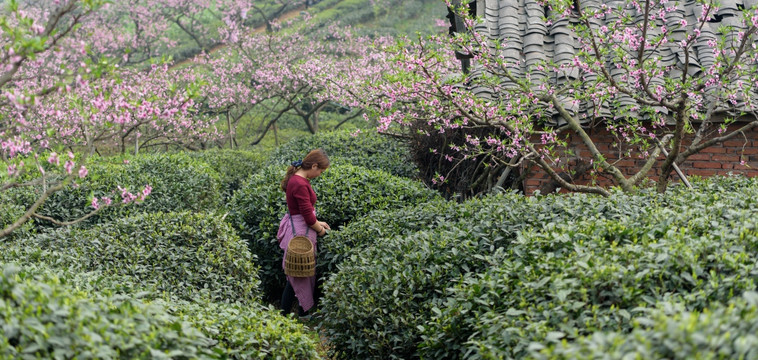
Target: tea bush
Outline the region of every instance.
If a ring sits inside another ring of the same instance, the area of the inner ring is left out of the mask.
[[[3,325],[0,331],[0,358],[27,359],[50,358],[69,359],[73,358],[84,359],[187,358],[210,358],[216,354],[208,350],[214,342],[187,323],[167,314],[162,307],[143,303],[125,296],[95,296],[70,290],[56,276],[28,277],[17,266],[2,264],[0,276],[0,321]]]
[[[661,218],[651,220],[647,223],[627,223],[623,220],[607,220],[581,221],[542,229],[537,233],[524,233],[505,251],[506,255],[498,265],[482,274],[465,279],[450,291],[450,295],[422,332],[426,340],[422,345],[421,353],[423,357],[520,358],[536,344],[566,339],[570,341],[596,330],[628,331],[640,309],[671,298],[681,301],[692,308],[701,309],[712,301],[725,302],[734,295],[756,288],[750,273],[758,272],[750,249],[758,243],[755,220],[740,224],[733,223],[712,233],[687,227],[686,222],[673,222],[661,226],[661,219],[675,215],[666,211]]]
[[[143,203],[116,207],[106,209],[99,214],[87,220],[88,225],[117,219],[141,212],[200,211],[211,211],[217,208],[221,199],[219,176],[209,165],[202,161],[181,153],[173,154],[142,155],[128,159],[128,163],[123,163],[117,158],[94,158],[88,167],[89,175],[80,181],[78,186],[68,186],[47,199],[39,212],[43,215],[49,216],[61,221],[70,221],[86,214],[93,210],[88,200],[93,196],[100,198],[106,196],[117,202],[121,200],[118,185],[137,195],[146,185],[152,186],[152,192]],[[40,193],[41,188],[34,188],[35,193]],[[38,221],[44,225],[48,222]]]
[[[416,177],[417,169],[409,155],[408,147],[398,140],[370,131],[362,132],[354,136],[348,131],[336,131],[334,132],[320,132],[315,135],[308,135],[295,138],[280,146],[273,151],[268,158],[267,165],[285,167],[293,161],[299,160],[306,156],[308,152],[314,149],[322,148],[332,160],[339,158],[350,164],[363,167],[372,170],[382,170],[397,176],[408,177]]]
[[[185,153],[191,157],[199,159],[206,163],[219,174],[221,189],[221,193],[224,201],[230,199],[234,191],[238,190],[247,178],[256,172],[261,168],[265,158],[260,154],[248,151],[224,149],[212,149],[202,151]]]
[[[110,281],[88,273],[77,273],[66,270],[52,270],[43,266],[24,266],[23,270],[12,264],[0,264],[0,320],[4,325],[0,330],[0,358],[79,358],[83,359],[144,358],[248,359],[252,358],[317,359],[321,357],[317,350],[317,339],[296,320],[282,317],[278,310],[255,303],[217,303],[205,298],[196,298],[190,301],[152,294],[138,293],[116,295],[109,289],[101,287]]]
[[[318,197],[316,208],[320,220],[325,221],[334,229],[338,229],[352,220],[364,216],[373,210],[394,208],[425,201],[438,197],[437,193],[427,188],[421,183],[405,178],[394,176],[383,171],[371,170],[356,166],[335,164],[320,176],[312,181],[312,186]],[[239,231],[241,236],[249,241],[251,250],[258,258],[261,269],[261,277],[266,293],[278,298],[284,282],[284,276],[281,267],[282,253],[276,238],[280,220],[286,212],[286,204],[285,195],[279,187],[285,172],[285,166],[273,166],[264,169],[252,176],[244,187],[234,194],[229,207],[229,218]]]
[[[717,188],[706,182],[696,191],[674,188],[657,204],[653,201],[639,212],[642,216],[631,213],[621,217],[597,218],[546,226],[523,234],[521,241],[510,246],[502,263],[485,274],[466,279],[453,290],[438,314],[424,327],[421,354],[426,357],[445,356],[473,358],[494,357],[520,358],[532,347],[562,339],[570,340],[597,330],[627,331],[640,309],[673,297],[696,309],[701,309],[712,301],[724,301],[755,286],[750,273],[758,271],[750,258],[754,257],[756,237],[755,202],[756,186]]]
[[[636,320],[632,331],[628,333],[608,332],[595,333],[574,343],[561,343],[539,352],[533,351],[529,357],[535,359],[674,359],[754,359],[758,358],[758,312],[758,298],[754,292],[749,292],[726,305],[717,303],[703,311],[687,311],[678,303],[660,303],[655,310]]]
[[[258,271],[246,243],[239,238],[231,226],[215,215],[183,212],[179,213],[156,213],[142,214],[86,229],[66,228],[36,236],[25,241],[2,257],[25,258],[35,262],[82,272],[97,272],[98,276],[115,277],[107,281],[110,287],[118,286],[130,290],[134,289],[153,290],[189,300],[205,295],[216,301],[250,301],[259,297],[258,288],[259,284]],[[126,284],[118,285],[118,280],[126,280]]]
[[[317,339],[308,333],[305,327],[296,320],[281,316],[278,309],[257,305],[227,304],[203,301],[199,302],[178,301],[170,304],[175,309],[172,314],[191,324],[208,337],[216,341],[214,349],[221,359],[316,359],[320,358],[317,348]]]
[[[644,219],[650,197],[617,195],[608,199],[585,195],[534,197],[528,198],[512,193],[471,200],[465,204],[440,209],[459,211],[458,218],[442,226],[407,235],[383,238],[370,246],[344,256],[338,272],[329,279],[324,287],[325,296],[322,305],[323,329],[334,342],[335,356],[345,358],[359,357],[364,358],[410,358],[418,356],[417,346],[421,343],[423,326],[441,306],[449,295],[447,290],[464,276],[481,272],[503,261],[504,251],[523,231],[546,224],[570,221],[579,218],[634,216]],[[400,225],[405,221],[402,214],[398,216]],[[437,214],[443,218],[448,215]]]
[[[358,252],[367,247],[374,246],[385,239],[406,235],[422,230],[432,229],[465,215],[465,211],[472,211],[461,204],[440,198],[436,198],[430,201],[414,204],[400,208],[376,210],[369,213],[365,216],[352,221],[338,230],[330,232],[329,236],[319,238],[319,259],[316,270],[324,277],[337,271],[337,266],[353,252]]]
[[[507,245],[523,225],[522,219],[530,217],[528,205],[532,200],[513,194],[490,197],[483,201],[475,200],[475,210],[466,219],[444,224],[434,229],[420,231],[406,236],[383,239],[380,243],[351,254],[341,263],[339,272],[331,276],[324,286],[321,326],[334,345],[334,356],[341,358],[411,358],[417,356],[416,347],[420,340],[419,326],[432,316],[432,312],[447,297],[446,290],[453,281],[470,272],[477,272],[498,262],[503,253],[496,250]]]
[[[335,357],[510,358],[524,357],[530,349],[565,339],[570,340],[600,330],[628,331],[639,309],[672,299],[684,302],[691,309],[701,309],[714,301],[725,301],[732,296],[755,288],[752,273],[758,273],[754,260],[757,241],[755,216],[758,191],[755,180],[726,178],[696,184],[696,191],[675,187],[665,195],[644,191],[632,195],[616,193],[607,198],[579,195],[523,198],[505,195],[483,198],[478,210],[447,226],[381,241],[346,258],[325,286],[322,327],[335,344]]]
[[[26,210],[23,206],[18,205],[8,198],[0,195],[0,230],[12,224],[20,218],[22,217]],[[34,231],[33,226],[34,221],[30,220],[15,231],[9,235],[8,239],[31,237]]]

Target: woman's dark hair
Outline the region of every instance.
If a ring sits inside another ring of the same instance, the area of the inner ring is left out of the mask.
[[[302,159],[302,163],[295,162],[287,168],[287,171],[285,176],[281,183],[281,189],[286,192],[287,186],[289,180],[295,173],[299,168],[310,169],[314,164],[318,164],[318,168],[325,169],[329,167],[330,163],[329,159],[326,153],[321,149],[316,149],[309,152],[306,157]],[[296,164],[299,166],[294,166]]]

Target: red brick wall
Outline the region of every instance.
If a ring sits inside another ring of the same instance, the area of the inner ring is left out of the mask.
[[[754,129],[721,144],[707,148],[698,153],[691,156],[679,167],[686,176],[698,176],[705,177],[715,175],[724,175],[728,173],[743,174],[747,176],[758,176],[758,129]],[[606,155],[609,161],[616,164],[625,175],[629,176],[637,172],[646,160],[623,157],[619,160],[619,149],[614,145],[617,140],[611,133],[604,129],[592,129],[589,133],[598,149]],[[528,171],[523,184],[527,194],[531,194],[538,189],[543,193],[552,192],[558,185],[549,177],[547,173],[535,165],[524,164],[521,170]],[[573,160],[568,162],[568,166],[563,169],[555,168],[558,172],[587,169],[589,160],[591,156],[587,148],[576,135],[571,135],[569,148],[574,152]],[[575,184],[588,184],[594,181],[598,184],[605,186],[610,186],[616,184],[609,174],[598,173],[592,174],[591,168],[578,176],[573,174],[572,179]],[[656,163],[648,174],[648,178],[655,182],[658,178],[663,157],[662,154]],[[671,181],[679,181],[677,174],[673,171]],[[740,164],[741,157],[745,161],[745,165]],[[734,125],[728,129],[732,130],[738,127]],[[685,139],[685,144],[690,141],[690,137]]]

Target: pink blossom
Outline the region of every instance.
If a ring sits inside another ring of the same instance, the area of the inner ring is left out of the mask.
[[[93,197],[91,202],[91,206],[95,209],[99,209],[99,205],[97,197]]]
[[[120,192],[121,192],[122,202],[125,204],[131,203],[138,198],[135,195],[130,192],[129,192],[127,188],[122,188],[121,186],[117,186]]]
[[[64,167],[68,175],[72,173],[72,170],[75,164],[71,161],[69,160],[65,162]]]
[[[51,164],[55,164],[57,166],[59,165],[60,161],[57,153],[56,152],[52,152],[49,157],[47,161]]]
[[[19,170],[16,165],[17,164],[12,164],[7,167],[7,172],[9,177],[14,177],[18,174],[18,170]]]
[[[85,166],[81,166],[78,173],[79,177],[82,178],[86,177],[88,173],[88,171]]]
[[[139,198],[141,200],[139,201],[144,201],[147,196],[151,193],[152,189],[153,188],[149,185],[145,185],[145,187],[142,191]]]

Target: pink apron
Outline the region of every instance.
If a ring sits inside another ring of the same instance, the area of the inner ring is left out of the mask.
[[[295,235],[304,235],[308,237],[314,246],[314,255],[317,255],[317,233],[308,227],[302,215],[291,215],[288,213],[281,219],[277,236],[280,248],[284,251],[284,255],[282,259],[282,267],[284,270],[284,260],[289,242]],[[316,280],[315,276],[311,277],[297,277],[287,276],[287,279],[293,288],[300,305],[305,312],[314,307],[314,295]]]

